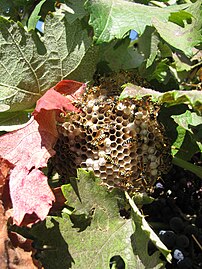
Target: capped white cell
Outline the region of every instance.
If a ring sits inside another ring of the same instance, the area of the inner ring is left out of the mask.
[[[87,108],[92,108],[94,106],[94,102],[96,101],[92,100],[89,100],[87,104]]]
[[[155,162],[151,162],[149,166],[150,166],[151,169],[154,169],[158,167],[158,164]]]
[[[142,122],[140,126],[141,126],[142,129],[147,129],[148,127],[147,123],[146,122]]]
[[[141,118],[142,120],[143,114],[142,112],[141,112],[136,112],[135,114],[135,118],[140,120]]]
[[[151,172],[152,177],[153,176],[157,176],[158,172],[158,170],[156,169],[152,169]]]
[[[149,147],[148,149],[148,153],[151,154],[153,154],[155,151],[156,150],[155,147]]]
[[[106,161],[104,157],[102,157],[98,159],[99,165],[100,166],[104,166],[106,163]]]
[[[87,167],[88,171],[94,171],[93,167],[88,167],[88,169]]]
[[[151,160],[151,162],[155,162],[157,158],[155,155],[151,154],[149,154],[148,157],[149,160]]]
[[[95,113],[96,112],[99,110],[99,106],[98,105],[94,105],[92,109]]]
[[[143,136],[147,136],[148,132],[148,130],[147,129],[143,129],[140,131],[140,135]]]
[[[99,158],[98,160],[95,160],[93,166],[94,170],[99,170],[100,166],[99,162]]]
[[[104,157],[106,154],[106,152],[104,151],[99,151],[98,154],[99,157]]]
[[[131,114],[131,110],[127,107],[126,108],[125,107],[123,111],[126,115],[130,115]]]
[[[108,138],[107,137],[104,141],[104,143],[106,147],[110,147],[111,145],[111,140]]]
[[[128,129],[131,130],[136,130],[137,127],[135,126],[134,121],[133,123],[129,123],[127,126]]]
[[[142,151],[147,151],[148,149],[148,145],[147,144],[143,144],[141,147],[142,149]]]
[[[93,159],[89,158],[87,159],[86,160],[86,166],[89,167],[93,167],[94,163]]]

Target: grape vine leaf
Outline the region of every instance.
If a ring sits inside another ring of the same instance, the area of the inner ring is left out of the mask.
[[[194,112],[188,110],[184,113],[179,115],[173,115],[172,117],[174,120],[178,125],[177,129],[179,134],[177,139],[173,145],[174,146],[179,149],[182,148],[182,152],[177,152],[179,151],[175,149],[175,154],[173,155],[177,154],[176,157],[181,158],[185,160],[190,160],[191,157],[197,152],[202,151],[202,117],[198,115]]]
[[[172,46],[184,52],[189,57],[193,56],[193,47],[199,45],[201,42],[201,35],[199,30],[194,23],[183,28],[183,27],[179,26],[174,23],[170,22],[162,22],[156,18],[152,20],[155,27],[162,38],[168,43]]]
[[[16,130],[24,127],[29,119],[31,114],[30,112],[24,111],[18,111],[16,112],[0,112],[0,131],[5,131],[7,132]]]
[[[100,62],[106,63],[109,68],[114,71],[124,70],[128,70],[139,67],[143,61],[145,59],[144,58],[138,51],[133,48],[133,46],[129,46],[130,44],[130,40],[129,38],[125,38],[124,40],[115,41],[113,40],[112,42],[103,44],[100,47],[100,53],[101,57],[100,58]]]
[[[189,105],[195,110],[199,113],[201,113],[202,109],[202,92],[193,90],[187,91],[179,91],[175,90],[171,91],[168,91],[164,93],[154,90],[147,88],[146,88],[131,84],[132,83],[128,83],[124,85],[123,86],[124,90],[122,92],[120,96],[121,100],[128,97],[142,98],[144,96],[151,96],[152,100],[159,103],[160,105],[171,106],[182,104],[186,104]]]
[[[145,249],[147,248],[148,238],[154,243],[157,248],[161,251],[168,261],[169,262],[173,261],[172,260],[172,256],[170,252],[167,248],[159,238],[156,234],[151,228],[145,219],[145,217],[143,216],[131,197],[129,195],[126,191],[125,193],[126,197],[127,198],[132,209],[133,214],[132,215],[133,218],[135,223],[135,234],[137,237],[137,245],[141,246],[140,247],[138,250],[139,253],[144,252],[140,249],[146,248]],[[143,243],[142,245],[140,240],[143,240],[144,242],[144,244]],[[137,236],[138,234],[142,236],[139,237]]]
[[[68,12],[67,16],[67,20],[70,24],[74,23],[75,20],[78,19],[80,20],[87,15],[87,12],[84,7],[85,0],[76,0],[78,1],[70,0],[64,0],[65,4],[61,4],[60,9]]]
[[[163,39],[172,46],[185,53],[188,57],[193,56],[194,52],[194,46],[200,45],[202,40],[201,33],[201,28],[202,24],[201,15],[202,17],[201,7],[202,1],[200,0],[192,4],[187,7],[186,11],[182,10],[174,12],[172,12],[169,18],[169,21],[165,23],[165,22],[161,21],[157,18],[153,18],[153,23],[158,32]]]
[[[150,6],[123,0],[88,0],[86,3],[86,7],[90,15],[89,23],[94,29],[94,38],[97,44],[105,42],[110,42],[111,40],[116,38],[119,39],[123,38],[132,28],[140,35],[144,32],[146,26],[152,26],[152,19],[156,18],[164,22],[168,21],[171,12],[177,11],[185,8],[189,6],[188,4],[172,6],[168,8],[162,8]],[[147,14],[147,16],[144,15]]]
[[[42,6],[46,0],[43,0],[39,2],[34,9],[29,18],[28,23],[28,31],[33,30],[35,30],[36,26],[36,25],[38,21],[41,17],[39,14]]]
[[[146,26],[144,33],[141,35],[138,41],[138,49],[141,54],[145,56],[144,57],[146,61],[146,68],[150,67],[154,61],[158,53],[158,46],[160,41],[159,36],[155,29],[155,28]]]
[[[179,104],[186,104],[191,106],[192,108],[200,113],[201,113],[202,109],[202,92],[200,91],[191,90],[189,91],[178,91],[172,90],[174,91],[169,91],[164,93],[159,96],[159,103],[164,104],[167,106],[171,106]]]
[[[34,31],[27,32],[20,23],[11,22],[0,16],[0,44],[1,54],[0,77],[0,103],[10,108],[9,112],[27,109],[34,106],[35,103],[45,92],[59,81],[68,77],[79,68],[83,58],[87,55],[92,43],[91,37],[88,36],[87,30],[83,29],[82,23],[77,19],[72,25],[68,23],[66,15],[55,12],[54,15],[50,14],[46,17],[45,24],[45,29],[44,36],[40,36]],[[91,79],[94,72],[92,74],[92,67],[89,71],[84,64],[80,70],[80,80],[81,78],[82,70],[85,70],[85,80]],[[91,57],[95,56],[91,54]]]
[[[71,179],[72,185],[77,186],[77,194],[70,185],[63,185],[63,192],[68,201],[67,206],[74,209],[70,215],[63,211],[62,218],[58,217],[54,218],[58,223],[63,239],[68,247],[68,252],[64,253],[60,247],[61,243],[54,234],[49,233],[48,237],[45,233],[34,227],[33,235],[39,238],[48,244],[51,244],[56,252],[51,254],[47,252],[44,258],[42,258],[42,263],[50,269],[59,268],[110,268],[109,263],[111,258],[115,256],[120,256],[123,260],[127,269],[140,268],[162,268],[163,263],[158,257],[157,253],[149,257],[146,249],[140,259],[137,254],[133,240],[133,227],[132,220],[122,218],[119,213],[119,205],[122,204],[124,196],[122,192],[117,190],[109,191],[106,186],[101,186],[99,178],[95,178],[92,172],[87,172],[82,169],[78,169],[78,179]],[[53,218],[48,217],[46,220],[46,225],[47,229],[52,226]],[[69,256],[69,267],[64,267],[64,259]]]

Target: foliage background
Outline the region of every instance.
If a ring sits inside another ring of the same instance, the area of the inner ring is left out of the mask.
[[[14,1],[0,1],[0,128],[2,132],[14,130],[23,126],[28,120],[37,100],[60,80],[67,79],[93,83],[95,74],[107,75],[113,72],[126,71],[132,71],[134,81],[140,86],[145,85],[156,92],[152,95],[162,106],[159,118],[166,126],[167,136],[171,139],[172,146],[173,163],[189,170],[202,177],[202,169],[189,162],[194,154],[202,151],[202,121],[201,117],[202,109],[202,94],[201,90],[202,74],[201,32],[202,20],[201,0],[193,1],[142,1],[108,0],[46,1],[22,0]],[[127,268],[134,268],[134,263],[140,268],[162,268],[163,263],[157,254],[150,257],[141,253],[146,253],[146,245],[140,243],[142,238],[152,238],[151,231],[141,224],[142,217],[136,221],[121,219],[118,213],[117,198],[120,206],[123,202],[121,197],[102,189],[92,176],[80,171],[77,176],[82,179],[79,187],[83,201],[82,206],[68,186],[64,186],[63,190],[70,207],[75,209],[73,214],[63,212],[61,217],[48,217],[46,222],[35,228],[29,234],[37,240],[45,230],[40,243],[55,244],[57,250],[53,255],[48,252],[42,258],[44,264],[51,268],[79,268],[91,265],[91,268],[108,268],[109,261],[112,256],[121,255],[126,263]],[[136,248],[132,237],[137,230],[140,238],[136,243],[140,247]],[[38,19],[44,22],[44,30],[36,30]],[[130,37],[131,30],[135,30],[138,36],[134,41]],[[66,252],[58,253],[65,248],[69,253],[69,262],[64,259]],[[160,251],[169,259],[167,250],[163,247]],[[59,254],[61,264],[53,264]],[[87,227],[77,226],[79,221]],[[92,250],[92,238],[96,239]],[[94,214],[92,208],[97,208]],[[54,242],[56,236],[60,239]],[[108,237],[108,244],[104,244]]]

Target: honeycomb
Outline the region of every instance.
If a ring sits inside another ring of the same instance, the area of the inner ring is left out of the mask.
[[[167,172],[170,166],[170,148],[168,140],[164,135],[164,130],[161,124],[158,123],[157,119],[159,108],[157,104],[152,103],[149,97],[145,97],[140,100],[133,98],[126,98],[121,101],[115,91],[109,92],[102,88],[98,87],[93,87],[87,90],[85,94],[73,103],[82,112],[71,112],[64,116],[63,123],[58,123],[58,131],[60,135],[57,143],[55,147],[56,153],[55,164],[60,174],[66,177],[76,176],[76,169],[80,167],[94,172],[95,176],[99,177],[106,185],[123,189],[142,192],[149,190],[161,174]]]

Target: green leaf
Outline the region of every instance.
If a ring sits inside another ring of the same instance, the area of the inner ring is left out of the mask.
[[[167,248],[161,241],[159,238],[151,228],[147,222],[144,217],[140,212],[138,208],[127,192],[125,194],[133,211],[133,217],[135,224],[135,230],[134,237],[135,237],[139,238],[136,241],[137,246],[137,251],[140,253],[145,253],[147,248],[147,244],[149,240],[150,239],[166,258],[168,262],[172,262],[172,256],[170,252]],[[139,245],[141,248],[138,248]],[[146,267],[144,268],[148,268],[150,267]],[[144,242],[144,244],[141,243]]]
[[[138,52],[132,47],[128,45],[130,45],[130,41],[127,37],[126,39],[116,42],[118,41],[111,41],[113,42],[103,44],[101,47],[100,53],[101,57],[100,62],[105,62],[109,65],[108,66],[112,71],[127,70],[136,68],[140,66],[144,59],[142,55]]]
[[[186,26],[185,25],[185,22],[189,22],[192,18],[193,17],[191,13],[190,15],[190,13],[183,10],[181,10],[177,12],[172,12],[170,16],[169,17],[169,21],[177,24],[182,27]]]
[[[174,163],[172,164],[178,165],[178,166],[190,171],[191,172],[195,174],[200,178],[202,179],[202,168],[198,166],[188,162],[182,159],[175,157],[174,157],[172,161]]]
[[[172,117],[174,120],[178,125],[177,130],[178,128],[178,137],[173,146],[175,146],[179,149],[182,149],[177,153],[176,157],[186,160],[188,160],[192,157],[194,153],[201,151],[202,151],[202,132],[201,134],[202,126],[202,117],[198,115],[194,112],[188,110],[184,113],[179,115],[173,115]]]
[[[172,7],[166,8],[161,8],[139,4],[123,0],[87,0],[86,7],[90,14],[89,24],[93,26],[94,30],[94,38],[98,44],[105,42],[109,42],[115,38],[121,39],[133,28],[140,36],[144,31],[146,26],[152,26],[152,18],[158,18],[159,20],[164,22],[168,20],[171,11],[172,12],[177,11],[188,6],[189,5],[177,5]]]
[[[38,21],[41,17],[42,16],[39,16],[40,11],[42,6],[46,0],[41,0],[36,6],[30,16],[28,22],[28,31],[33,30],[35,30],[36,26],[36,25]]]
[[[150,80],[155,79],[159,81],[160,83],[167,84],[169,77],[168,79],[168,74],[169,70],[168,61],[167,59],[164,59],[162,60],[157,63],[156,64],[155,69],[149,76],[148,74],[148,79]]]
[[[123,86],[124,88],[124,89],[121,94],[119,98],[121,100],[128,97],[132,98],[134,97],[138,99],[140,99],[144,96],[151,96],[153,101],[155,102],[159,100],[157,99],[163,94],[159,92],[154,90],[145,88],[136,85],[130,84],[132,83],[128,83]]]
[[[172,106],[178,104],[186,104],[191,106],[197,111],[200,113],[201,113],[202,109],[202,92],[193,90],[194,91],[169,91],[164,93],[160,96],[159,97],[159,103],[164,104],[168,106]]]
[[[183,127],[179,126],[176,129],[177,133],[177,137],[173,144],[172,145],[172,149],[171,151],[172,155],[178,158],[180,158],[184,160],[190,160],[194,154],[200,151],[200,143],[199,146],[196,140],[192,134],[184,129]]]
[[[150,257],[146,252],[139,257],[135,245],[133,233],[134,233],[133,224],[131,219],[125,219],[121,217],[119,211],[121,206],[125,204],[124,194],[117,190],[109,191],[106,186],[101,186],[100,180],[95,178],[93,173],[78,169],[78,180],[71,179],[76,192],[67,184],[62,187],[65,195],[68,200],[67,203],[69,207],[74,209],[70,215],[63,211],[62,218],[58,217],[52,218],[48,217],[45,223],[37,225],[32,229],[32,235],[45,244],[52,246],[53,251],[44,251],[43,255],[41,259],[43,266],[50,269],[61,268],[90,268],[95,269],[106,268],[110,268],[109,263],[111,258],[115,256],[121,257],[125,264],[125,269],[144,268],[162,268],[163,263],[158,256],[158,252]]]
[[[20,128],[23,128],[24,126],[28,121],[30,117],[30,112],[24,111],[20,111],[18,112],[0,112],[0,131],[7,131],[7,132],[16,130]]]
[[[61,4],[60,6],[60,10],[68,13],[67,15],[66,13],[68,23],[73,24],[75,20],[79,19],[80,20],[87,15],[87,13],[84,7],[84,4],[86,0],[76,0],[78,1],[70,0],[65,0],[65,4]]]
[[[202,124],[202,117],[198,115],[194,112],[187,110],[186,112],[180,115],[176,115],[172,116],[172,117],[178,125],[184,128],[184,129],[189,131],[193,134],[192,128],[197,126],[198,125]]]
[[[129,83],[124,85],[124,89],[121,94],[120,97],[120,101],[124,98],[130,97],[141,98],[144,96],[151,96],[152,100],[155,102],[157,102],[162,105],[168,106],[172,106],[176,105],[183,104],[189,105],[199,113],[201,114],[202,110],[202,92],[193,90],[194,91],[174,91],[176,90],[165,92],[166,93],[158,92],[158,91],[142,87]]]
[[[173,53],[172,58],[173,56],[174,63],[172,65],[176,70],[177,72],[188,71],[189,71],[194,68],[193,63],[186,57],[185,56],[185,55],[178,53]]]
[[[0,44],[1,54],[0,77],[0,104],[10,107],[10,111],[14,111],[23,110],[34,106],[35,102],[50,88],[54,86],[59,81],[63,79],[67,79],[70,75],[78,69],[83,59],[90,50],[92,41],[87,32],[83,27],[81,22],[77,20],[72,24],[68,23],[65,15],[60,15],[56,16],[48,15],[45,21],[45,33],[42,38],[35,31],[26,32],[22,25],[18,23],[10,22],[4,18],[0,18]],[[84,78],[80,73],[80,79],[91,80],[95,69],[90,68],[89,73],[87,68]],[[91,55],[93,64],[96,64],[92,54]]]
[[[158,51],[158,45],[160,41],[159,38],[159,36],[153,27],[146,27],[145,31],[139,39],[138,42],[138,48],[139,52],[143,55],[146,60],[146,68],[147,68],[152,65],[157,55]]]
[[[182,51],[188,56],[193,56],[193,47],[199,45],[201,41],[201,35],[194,23],[188,25],[184,28],[181,27],[171,22],[163,22],[161,21],[157,18],[156,18],[152,20],[155,27],[162,38],[168,43],[172,46]]]

